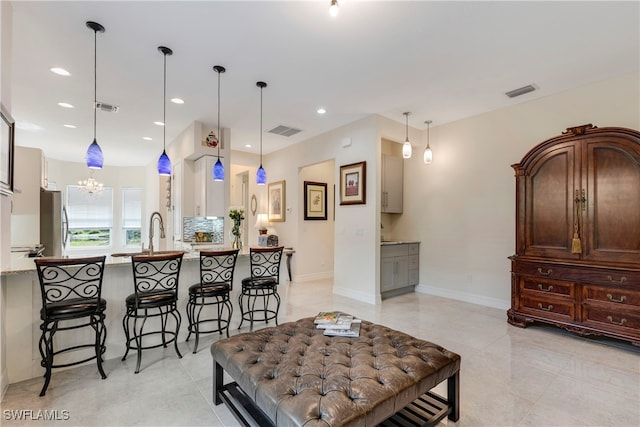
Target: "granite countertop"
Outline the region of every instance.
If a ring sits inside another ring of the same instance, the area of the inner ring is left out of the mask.
[[[1,276],[34,272],[36,268],[33,257],[28,257],[25,252],[12,252],[10,266],[1,270]],[[131,254],[139,254],[140,252],[134,251],[128,252],[114,253],[115,256],[108,254],[105,261],[105,267],[112,266],[131,265]],[[173,252],[184,252],[183,260],[188,261],[200,259],[198,250],[191,251],[177,250],[160,251],[156,251],[155,254]],[[66,256],[69,258],[78,258],[92,255],[79,253]],[[244,248],[239,254],[240,257],[249,256],[249,249]],[[286,248],[283,254],[291,254],[295,252],[292,248]],[[230,249],[228,248],[219,248],[222,249]]]
[[[389,241],[381,241],[380,245],[390,245],[409,244],[418,244],[421,242],[419,241],[404,241],[396,240],[393,240]]]

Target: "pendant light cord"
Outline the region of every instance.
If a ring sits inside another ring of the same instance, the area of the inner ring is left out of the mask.
[[[406,141],[410,140],[408,138],[408,117],[409,113],[405,113],[406,121]]]
[[[96,131],[97,109],[97,30],[94,30],[94,130],[94,142],[96,139]]]
[[[263,130],[263,86],[261,86],[260,89],[261,90],[260,94],[261,98],[260,107],[260,165],[262,168],[262,142],[263,134],[262,136]]]
[[[166,152],[166,59],[167,53],[163,52],[164,61],[163,94],[163,152]]]
[[[218,139],[217,144],[218,160],[219,162],[220,147],[222,138],[220,132],[220,76],[221,70],[217,70],[218,76],[218,99],[217,106],[218,110],[217,131],[217,137]]]

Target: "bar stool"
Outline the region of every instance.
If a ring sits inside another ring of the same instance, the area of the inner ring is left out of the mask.
[[[142,350],[156,348],[162,346],[166,348],[167,344],[174,343],[175,350],[179,358],[183,358],[177,346],[177,341],[181,320],[181,316],[177,308],[179,276],[183,255],[182,251],[173,253],[153,255],[132,255],[132,262],[134,286],[134,293],[126,297],[126,312],[123,318],[123,324],[126,340],[126,352],[122,358],[124,362],[130,350],[137,350],[137,361],[135,373],[139,373],[140,369]],[[148,319],[160,317],[160,329],[145,331],[144,327]],[[161,342],[143,345],[143,338],[154,335],[161,335]],[[167,330],[167,323],[169,315],[173,317],[176,324],[175,331]],[[133,323],[133,337],[131,333],[131,323]],[[168,340],[166,335],[171,336]],[[141,324],[138,329],[139,320]]]
[[[189,333],[186,339],[187,342],[193,333],[195,337],[195,343],[193,353],[197,352],[200,333],[210,333],[227,331],[225,336],[229,337],[229,325],[233,310],[229,295],[233,287],[233,277],[238,253],[239,249],[217,251],[200,251],[200,282],[189,287],[189,299],[187,305],[188,329]],[[205,306],[215,306],[216,316],[203,319],[199,316]],[[214,329],[201,330],[200,326],[205,323],[215,323]]]
[[[42,298],[41,321],[40,328],[42,332],[39,342],[39,350],[42,358],[41,364],[45,369],[45,381],[39,396],[44,396],[50,382],[52,369],[80,364],[95,359],[102,379],[107,378],[102,365],[102,356],[106,349],[105,344],[107,331],[104,322],[107,302],[101,296],[105,256],[70,259],[36,258],[35,260]],[[58,332],[78,329],[90,326],[96,334],[93,342],[54,350],[54,337]],[[61,353],[82,349],[83,348],[94,348],[92,356],[76,361],[54,365],[54,358]]]
[[[250,322],[250,331],[253,331],[253,325],[254,321],[264,321],[268,324],[269,320],[275,319],[276,326],[278,324],[277,317],[280,304],[280,297],[277,291],[277,286],[279,283],[279,276],[283,247],[260,247],[250,248],[250,264],[251,276],[242,280],[242,289],[238,299],[241,312],[241,321],[238,329],[242,328],[242,323],[246,320]],[[275,308],[272,307],[272,299],[275,300]]]

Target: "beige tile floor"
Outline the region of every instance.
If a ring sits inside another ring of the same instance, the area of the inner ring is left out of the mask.
[[[457,426],[640,426],[640,348],[614,340],[582,338],[554,328],[541,326],[522,329],[508,325],[504,311],[424,294],[409,294],[385,300],[381,305],[375,306],[332,295],[330,281],[281,284],[282,305],[280,323],[315,314],[323,310],[341,310],[439,344],[462,356],[461,381],[461,416]],[[212,402],[212,362],[208,347],[219,335],[203,335],[197,355],[191,353],[193,341],[179,343],[184,358],[178,360],[172,348],[149,350],[143,353],[141,373],[134,375],[135,355],[122,362],[118,359],[106,360],[108,379],[100,380],[94,364],[55,373],[45,398],[37,397],[43,381],[38,378],[11,385],[0,405],[2,412],[1,425],[120,426],[234,426],[238,424],[224,405],[214,406]],[[38,419],[42,409],[58,415],[58,422]],[[27,420],[13,420],[20,409]],[[233,333],[237,333],[238,321],[234,321]]]

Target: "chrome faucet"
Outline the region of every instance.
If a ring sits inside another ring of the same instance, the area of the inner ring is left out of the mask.
[[[149,228],[149,255],[153,255],[154,251],[153,245],[154,229],[154,219],[158,219],[160,231],[160,238],[166,238],[165,233],[163,220],[161,214],[156,211],[151,214]]]

